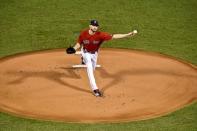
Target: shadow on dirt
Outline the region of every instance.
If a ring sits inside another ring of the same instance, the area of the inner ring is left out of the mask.
[[[109,79],[109,78],[113,80],[110,82],[101,89],[103,93],[104,92],[108,89],[119,83],[124,80],[124,77],[132,75],[132,76],[136,76],[143,75],[141,76],[150,75],[148,76],[155,75],[163,75],[168,76],[185,77],[186,79],[188,78],[192,78],[197,79],[197,75],[189,74],[186,72],[187,73],[182,73],[174,72],[169,70],[165,70],[151,69],[152,68],[146,69],[135,69],[127,70],[129,69],[125,70],[119,71],[115,73],[110,73],[104,68],[99,68],[98,71],[100,73],[100,77],[102,77],[104,79]]]
[[[10,82],[7,84],[18,84],[22,83],[29,78],[34,77],[39,77],[47,79],[53,81],[66,87],[67,87],[80,91],[88,93],[91,93],[91,91],[84,89],[81,88],[71,84],[70,84],[69,80],[67,83],[65,80],[66,79],[62,80],[63,78],[80,79],[81,79],[81,76],[77,74],[75,69],[71,68],[69,68],[61,67],[60,69],[64,70],[63,72],[61,71],[62,72],[50,70],[46,71],[17,71],[7,72],[7,74],[19,77],[17,79]]]
[[[31,77],[42,77],[60,84],[73,89],[84,92],[88,93],[92,93],[91,92],[90,90],[83,89],[74,85],[70,84],[70,81],[66,82],[65,79],[63,81],[62,78],[81,79],[81,76],[77,72],[80,68],[79,69],[69,68],[63,67],[58,68],[65,71],[51,71],[53,70],[45,71],[19,71],[7,72],[7,74],[13,75],[18,77],[20,77],[15,80],[8,83],[9,84],[19,84],[23,82],[27,79]],[[132,76],[136,76],[143,75],[141,76],[147,75],[151,76],[152,75],[164,75],[180,77],[186,77],[184,78],[192,77],[196,79],[197,79],[197,76],[185,73],[178,73],[168,70],[149,69],[135,69],[118,71],[114,73],[110,73],[103,67],[101,68],[99,68],[95,71],[98,71],[100,75],[100,76],[103,80],[108,79],[112,79],[108,84],[101,88],[102,92],[104,92],[108,89],[114,86],[114,85],[118,85],[122,81],[124,80],[124,77],[132,75]],[[83,68],[81,68],[81,69],[85,69]]]

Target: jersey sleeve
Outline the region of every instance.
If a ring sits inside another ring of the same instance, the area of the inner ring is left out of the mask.
[[[106,32],[102,32],[101,35],[103,41],[106,41],[111,40],[113,35]]]

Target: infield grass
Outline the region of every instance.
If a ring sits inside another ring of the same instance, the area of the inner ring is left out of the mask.
[[[191,63],[197,65],[197,9],[197,0],[149,0],[115,0],[111,1],[101,0],[82,0],[84,1],[74,0],[71,1],[67,0],[0,0],[0,57],[18,53],[38,50],[60,48],[65,48],[74,44],[81,29],[88,27],[89,21],[91,19],[97,19],[100,23],[101,30],[113,33],[126,33],[134,29],[138,29],[139,33],[136,37],[130,39],[114,40],[103,44],[103,47],[126,48],[138,49],[157,52],[175,57]],[[49,131],[60,130],[85,130],[89,131],[94,130],[111,130],[115,131],[126,130],[135,130],[139,131],[150,130],[150,131],[154,130],[158,131],[162,130],[181,131],[197,130],[197,104],[193,102],[193,104],[185,108],[165,116],[158,118],[144,121],[113,124],[75,124],[51,122],[47,122],[20,118],[3,113],[0,113],[0,131],[8,131],[12,130],[23,131],[41,131],[45,130]]]

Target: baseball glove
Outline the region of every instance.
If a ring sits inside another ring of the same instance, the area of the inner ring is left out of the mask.
[[[66,49],[66,53],[69,54],[73,54],[77,51],[72,47],[70,45],[70,47]]]

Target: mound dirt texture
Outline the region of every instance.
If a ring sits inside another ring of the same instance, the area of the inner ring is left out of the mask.
[[[69,122],[115,122],[139,120],[152,118],[164,115],[168,113],[176,110],[192,102],[196,101],[197,97],[197,68],[193,65],[185,63],[163,55],[134,50],[116,49],[100,49],[98,63],[102,66],[96,69],[95,76],[97,84],[104,94],[104,97],[100,98],[93,96],[85,68],[72,68],[72,65],[76,64],[80,64],[80,55],[71,55],[65,54],[65,50],[61,49],[57,50],[43,51],[12,56],[0,59],[0,110],[3,112],[7,112],[18,116],[49,120],[53,120]]]

